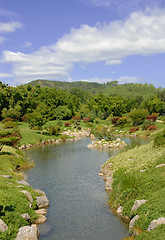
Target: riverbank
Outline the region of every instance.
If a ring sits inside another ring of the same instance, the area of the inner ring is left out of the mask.
[[[29,236],[30,233],[34,236],[38,236],[37,223],[41,222],[41,218],[42,212],[36,212],[36,209],[40,208],[39,206],[40,202],[40,198],[44,196],[44,200],[46,205],[44,207],[48,205],[48,201],[44,193],[40,191],[32,189],[32,188],[24,179],[22,174],[17,170],[22,170],[30,167],[34,167],[33,162],[27,160],[24,155],[20,150],[5,146],[4,146],[0,154],[0,160],[1,164],[0,169],[0,187],[1,185],[0,194],[0,239],[4,240],[21,239],[21,234]]]
[[[154,240],[156,239],[163,240],[165,235],[165,211],[164,207],[165,195],[165,157],[164,140],[162,140],[162,145],[160,144],[155,145],[153,140],[149,143],[123,152],[109,159],[109,161],[102,167],[100,176],[103,174],[105,182],[105,189],[110,191],[109,203],[111,208],[124,220],[129,222],[129,232],[134,235],[129,239],[139,239],[137,240],[146,239]],[[154,141],[159,141],[161,136]],[[136,229],[140,230],[141,235]]]

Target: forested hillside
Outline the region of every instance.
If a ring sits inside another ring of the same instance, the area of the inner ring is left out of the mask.
[[[131,83],[127,84],[118,84],[118,82],[117,81],[113,81],[102,84],[97,83],[93,82],[84,82],[82,81],[72,82],[52,81],[44,80],[36,80],[29,83],[32,86],[38,85],[42,87],[54,87],[58,89],[63,89],[68,90],[75,89],[75,88],[83,90],[85,92],[93,94],[100,93],[101,93],[108,96],[117,96],[119,95],[126,98],[127,97],[132,98],[130,97],[141,96],[145,99],[145,98],[154,96],[155,94],[160,93],[162,89],[160,88],[155,88],[152,84],[148,85],[147,83],[145,84],[135,84]]]
[[[49,120],[60,119],[71,119],[73,116],[88,117],[92,120],[99,118],[104,120],[111,116],[118,116],[120,117],[128,113],[133,109],[146,109],[149,114],[156,113],[163,115],[165,112],[165,89],[157,89],[152,85],[144,84],[130,84],[118,85],[117,82],[111,82],[107,84],[90,83],[80,82],[75,83],[51,82],[58,85],[58,87],[42,87],[38,84],[33,86],[30,84],[39,83],[45,83],[49,84],[49,81],[43,81],[39,82],[37,81],[29,84],[13,87],[0,83],[0,113],[1,119],[8,117],[18,120],[25,120],[27,116],[35,111]]]

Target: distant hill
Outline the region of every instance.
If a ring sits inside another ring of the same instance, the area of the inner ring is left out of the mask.
[[[92,94],[96,94],[101,93],[108,96],[121,96],[125,98],[133,98],[142,96],[144,98],[143,99],[154,96],[158,93],[160,93],[163,89],[159,88],[155,88],[152,84],[139,84],[135,83],[120,84],[119,85],[117,81],[112,81],[107,83],[101,84],[94,82],[86,82],[82,81],[72,82],[58,81],[40,80],[36,80],[29,83],[28,84],[33,86],[38,85],[42,87],[48,87],[52,88],[54,87],[57,89],[63,89],[69,91],[73,89],[79,89],[84,92],[86,92]]]

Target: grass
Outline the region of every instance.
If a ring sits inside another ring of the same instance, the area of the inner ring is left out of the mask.
[[[165,203],[165,172],[164,167],[155,168],[158,164],[165,163],[165,151],[164,147],[153,147],[153,141],[147,144],[139,146],[121,153],[113,157],[108,161],[112,163],[111,171],[112,169],[114,176],[113,189],[111,193],[109,202],[112,208],[116,208],[116,209],[120,206],[124,207],[122,215],[130,217],[128,218],[132,219],[136,214],[140,215],[139,219],[136,222],[136,227],[139,227],[145,231],[141,235],[134,238],[139,240],[142,239],[148,240],[147,239],[153,240],[158,239],[163,240],[165,235],[165,226],[161,226],[150,232],[146,232],[147,229],[151,221],[165,216],[164,201]],[[148,201],[139,207],[137,211],[132,213],[131,209],[135,201],[135,200],[145,199]],[[144,170],[143,172],[139,170]]]
[[[0,153],[0,175],[12,175],[12,178],[5,178],[0,176],[0,205],[4,208],[0,213],[0,218],[8,225],[8,230],[4,232],[0,232],[0,239],[5,240],[10,240],[15,239],[16,235],[18,231],[19,227],[24,226],[30,224],[25,220],[20,215],[24,213],[28,213],[31,219],[32,223],[37,217],[34,210],[36,207],[36,202],[34,201],[31,209],[29,206],[29,202],[27,198],[24,194],[19,191],[21,190],[25,190],[29,191],[34,199],[38,194],[34,192],[31,187],[24,186],[20,188],[16,180],[19,180],[23,177],[15,170],[18,166],[23,169],[34,165],[30,161],[26,160],[23,153],[17,149],[10,148],[5,146]]]

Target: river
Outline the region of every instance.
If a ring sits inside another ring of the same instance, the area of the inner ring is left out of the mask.
[[[63,143],[59,145],[48,145],[30,148],[26,152],[27,157],[34,160],[36,167],[26,170],[25,173],[27,180],[33,188],[38,188],[45,191],[50,203],[48,210],[46,223],[42,225],[39,225],[40,236],[39,240],[119,240],[127,236],[128,236],[128,229],[126,224],[119,218],[112,213],[107,203],[108,199],[108,196],[104,189],[104,181],[98,175],[101,165],[105,163],[115,152],[113,151],[100,151],[93,149],[88,149],[87,145],[92,141],[88,138],[83,138],[82,140]]]

